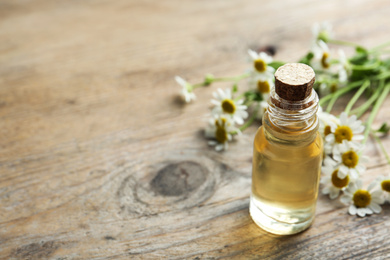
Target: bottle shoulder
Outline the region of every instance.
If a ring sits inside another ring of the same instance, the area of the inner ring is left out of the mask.
[[[281,140],[272,136],[268,134],[264,126],[261,126],[257,131],[254,140],[254,150],[258,152],[279,155],[283,154],[287,156],[300,156],[298,157],[307,156],[311,157],[313,156],[317,156],[323,152],[323,141],[321,136],[319,132],[315,131],[312,138],[308,140],[309,139],[300,140],[302,139],[290,140]]]

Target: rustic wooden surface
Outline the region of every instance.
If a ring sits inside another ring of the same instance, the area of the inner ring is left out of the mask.
[[[295,62],[309,48],[311,24],[328,19],[333,24],[337,37],[371,47],[389,40],[390,24],[390,5],[388,0],[366,1],[261,1],[136,1],[49,1],[26,1],[2,0],[0,7],[0,259],[174,259],[244,258],[297,259],[380,259],[390,257],[390,205],[384,206],[381,214],[363,218],[348,215],[344,206],[321,195],[319,199],[315,221],[310,229],[298,235],[281,237],[265,233],[252,222],[248,213],[250,187],[252,142],[257,125],[248,129],[240,140],[232,144],[227,152],[219,153],[208,147],[201,133],[209,111],[209,101],[213,88],[197,91],[198,101],[184,106],[177,97],[180,88],[173,80],[174,75],[180,75],[193,82],[200,81],[207,71],[219,76],[239,74],[248,67],[246,50],[272,45],[277,49],[276,59]],[[371,139],[366,150],[371,159],[364,181],[368,182],[377,176],[389,172],[389,168],[377,145]],[[390,120],[388,99],[380,111],[375,126]],[[383,141],[388,148],[390,141],[386,136]]]

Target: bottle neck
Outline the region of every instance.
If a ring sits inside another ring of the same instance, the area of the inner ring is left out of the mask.
[[[318,94],[313,90],[307,98],[301,101],[290,101],[282,99],[273,89],[268,100],[269,106],[263,120],[263,124],[267,132],[275,138],[288,141],[291,140],[297,141],[315,138],[318,128],[318,123],[319,123],[317,115],[318,105]]]

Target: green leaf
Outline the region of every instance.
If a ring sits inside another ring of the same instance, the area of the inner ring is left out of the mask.
[[[355,49],[356,53],[364,54],[368,54],[368,50],[365,48],[361,46],[357,46]]]
[[[262,101],[263,99],[262,94],[258,92],[248,91],[244,93],[244,95],[247,101]]]
[[[236,93],[238,91],[238,87],[237,84],[234,84],[232,87],[232,93]]]
[[[303,63],[307,65],[310,65],[311,60],[313,59],[314,55],[312,52],[310,52],[300,60],[299,63]]]
[[[262,93],[256,92],[255,91],[254,99],[252,100],[258,101],[262,101],[263,99],[262,95],[260,94]]]
[[[272,67],[276,70],[281,66],[282,66],[286,63],[284,62],[278,61],[274,61],[268,64],[268,65]]]
[[[390,132],[390,127],[387,123],[383,123],[379,129],[375,131],[377,132],[384,133],[384,134],[388,134],[389,130]]]

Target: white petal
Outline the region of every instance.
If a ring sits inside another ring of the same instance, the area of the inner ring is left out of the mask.
[[[376,190],[370,193],[372,198],[380,199],[383,193],[381,190]],[[372,187],[375,188],[375,187],[376,186]]]
[[[342,165],[339,169],[337,175],[340,179],[344,179],[348,174],[348,168],[346,166]]]
[[[238,124],[240,125],[244,123],[243,119],[239,116],[235,115],[234,117],[234,121]]]
[[[326,157],[324,161],[324,164],[327,166],[334,167],[337,163],[329,157]]]
[[[373,212],[377,213],[377,214],[381,212],[382,208],[377,204],[375,203],[371,203],[369,206],[369,207]]]
[[[335,122],[331,121],[327,121],[327,122],[331,129],[331,132],[334,133],[337,128],[337,124]]]
[[[364,136],[362,135],[354,135],[352,138],[353,141],[362,141],[364,138]],[[354,148],[357,150],[358,148],[359,147]]]
[[[334,143],[335,139],[334,134],[329,134],[325,137],[325,141],[330,143]]]
[[[367,215],[368,214],[373,214],[373,211],[369,208],[364,208]]]
[[[332,188],[330,191],[329,197],[331,198],[329,199],[336,199],[338,197],[339,193],[339,189],[335,188]]]
[[[378,204],[382,204],[386,201],[385,200],[382,196],[376,197],[373,196],[372,198],[372,202]]]
[[[355,189],[355,191],[362,188],[363,187],[363,183],[361,179],[359,179],[354,183]]]
[[[370,160],[368,156],[360,156],[359,161],[361,163],[368,163],[369,161]]]
[[[348,205],[351,201],[351,198],[350,197],[346,195],[342,195],[340,198],[340,201],[344,204]]]
[[[361,133],[365,130],[365,126],[361,125],[360,125],[353,130],[353,134],[357,134]]]
[[[179,76],[175,76],[175,79],[178,84],[184,87],[185,87],[187,83],[186,82],[183,78]]]
[[[241,111],[237,111],[237,114],[241,116],[243,118],[247,118],[248,116],[248,112],[243,110],[239,110]]]
[[[322,194],[324,194],[325,195],[330,193],[330,188],[328,185],[326,188],[325,186],[322,190]]]
[[[348,116],[347,115],[345,112],[342,112],[340,115],[340,124],[343,125],[347,125]]]
[[[207,143],[211,146],[214,146],[218,143],[215,141],[210,141]]]
[[[364,217],[366,214],[366,212],[365,208],[357,208],[357,215],[361,217]]]
[[[355,205],[350,205],[350,206],[348,210],[349,214],[354,215],[356,215],[357,211],[357,207],[356,209]]]
[[[359,164],[355,167],[355,168],[358,173],[361,174],[365,171],[365,167],[363,165]]]
[[[227,150],[228,148],[228,142],[225,142],[224,145],[224,149]]]
[[[220,88],[217,89],[219,95],[219,99],[223,100],[224,98],[225,100],[225,95],[224,91]]]
[[[356,180],[359,176],[358,172],[354,169],[353,168],[349,170],[349,172],[351,179],[355,180],[355,178]]]
[[[258,54],[254,51],[249,49],[248,52],[249,56],[250,55],[253,60],[255,60],[259,58]]]
[[[325,175],[329,175],[333,173],[334,169],[334,167],[330,165],[324,165],[326,166],[322,166],[321,169],[322,173]],[[324,179],[323,177],[322,179]]]
[[[349,124],[352,129],[352,124],[353,126],[357,119],[357,116],[355,115],[353,115],[347,119],[348,121],[348,126]]]
[[[219,144],[215,146],[215,150],[219,152],[219,151],[223,150],[224,147],[223,144]]]
[[[333,153],[333,157],[337,162],[341,162],[342,161],[341,154],[338,152],[334,150],[337,150],[337,146],[335,146],[332,152]]]
[[[212,104],[217,106],[221,106],[221,102],[213,99],[211,101]]]
[[[377,182],[372,182],[368,185],[367,190],[371,192],[373,190],[377,184]],[[371,195],[372,197],[374,194],[374,192],[372,192]]]

